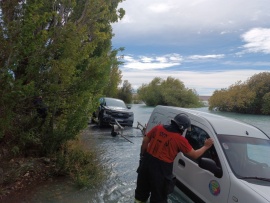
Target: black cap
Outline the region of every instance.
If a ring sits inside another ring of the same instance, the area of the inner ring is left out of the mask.
[[[186,115],[182,113],[177,115],[174,117],[175,118],[170,121],[174,123],[181,129],[184,130],[186,129],[191,130],[191,124],[190,120],[187,115]]]

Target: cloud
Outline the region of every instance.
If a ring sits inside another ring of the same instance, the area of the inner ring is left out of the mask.
[[[262,52],[260,53],[270,54],[270,28],[254,28],[243,34],[241,37],[246,44],[244,45],[243,46],[246,52],[255,53]]]
[[[131,56],[127,56],[129,55],[123,57],[126,62],[131,62],[129,63],[136,62],[136,60]]]
[[[124,64],[121,68],[123,76],[122,80],[127,80],[131,83],[133,88],[136,89],[142,85],[150,83],[154,77],[160,77],[164,79],[170,76],[176,78],[184,82],[185,86],[189,88],[194,89],[201,95],[211,95],[213,91],[228,87],[240,80],[245,81],[255,74],[262,72],[269,71],[270,61],[246,61],[226,60],[215,62],[215,60],[220,60],[225,58],[225,54],[193,55],[184,57],[177,54],[166,54],[166,55],[146,57],[148,56],[141,56],[136,58],[136,56],[127,56]],[[204,64],[206,60],[208,63]]]
[[[121,67],[124,69],[144,70],[155,69],[164,69],[176,66],[180,66],[183,62],[190,62],[206,60],[219,59],[224,58],[224,54],[220,54],[214,55],[215,54],[209,55],[193,55],[185,57],[183,57],[178,54],[173,53],[175,54],[169,54],[158,56],[151,56],[153,57],[145,56],[140,56],[136,58],[135,56],[124,56],[124,65]]]
[[[130,82],[135,89],[139,87],[143,84],[148,84],[155,77],[160,77],[164,79],[170,76],[180,79],[189,88],[195,89],[201,95],[211,95],[215,89],[226,88],[240,80],[244,81],[255,74],[261,72],[270,71],[270,62],[269,58],[270,50],[270,3],[266,0],[229,0],[225,1],[219,0],[128,0],[118,5],[126,10],[126,14],[123,20],[116,24],[112,24],[115,35],[113,39],[113,45],[126,47],[123,60],[124,64],[120,68],[123,75],[122,79]]]
[[[220,54],[216,55],[212,54],[213,55],[193,55],[188,57],[188,59],[196,60],[205,59],[219,59],[224,58],[225,55],[224,54]]]
[[[155,60],[151,57],[149,57],[143,56],[142,58],[141,56],[141,61],[144,63],[149,63]]]
[[[140,56],[136,58],[133,56],[124,56],[124,64],[122,67],[122,69],[127,69],[142,70],[159,69],[163,69],[171,67],[180,65],[181,63],[182,57],[178,54],[168,54],[166,55],[149,57],[147,56]]]
[[[156,62],[150,63],[146,63],[138,61],[132,63],[130,63],[123,65],[123,68],[132,69],[140,70],[143,71],[153,69],[163,69],[178,65],[180,64],[178,63],[174,63],[170,62],[166,63],[160,63]]]
[[[171,8],[172,10],[172,6],[168,5],[164,3],[160,3],[162,4],[154,4],[149,6],[149,10],[153,11],[155,13],[164,13],[170,11]]]
[[[181,36],[188,36],[200,34],[222,33],[223,35],[231,33],[238,33],[256,26],[266,26],[270,16],[270,3],[265,0],[229,0],[225,1],[219,0],[165,0],[128,0],[118,5],[126,10],[126,14],[122,21],[113,25],[116,33],[116,37],[121,33],[125,33],[126,39],[131,36],[134,40],[145,38],[150,43],[154,36],[166,39],[165,43],[170,40],[180,40]]]

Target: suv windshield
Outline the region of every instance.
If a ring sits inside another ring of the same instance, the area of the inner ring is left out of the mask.
[[[125,103],[121,100],[109,98],[105,98],[106,106],[114,106],[119,107],[126,108],[126,107]]]
[[[238,178],[247,179],[254,179],[266,181],[269,181],[270,173],[270,155],[269,157],[270,151],[270,140],[261,139],[248,137],[238,136],[222,135],[218,135],[219,142],[221,143],[222,148],[231,167],[233,172]]]

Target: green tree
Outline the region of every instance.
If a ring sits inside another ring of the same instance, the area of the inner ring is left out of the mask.
[[[144,84],[138,89],[138,94],[141,100],[145,102],[148,106],[165,105],[173,106],[186,107],[197,107],[202,106],[202,105],[196,92],[193,90],[185,87],[184,83],[178,79],[172,78],[174,77],[168,77],[165,81],[160,78],[156,77],[148,85]]]
[[[228,108],[227,107],[226,99],[225,99],[227,95],[227,91],[226,89],[223,89],[219,90],[215,90],[213,94],[209,99],[209,109],[212,110],[214,108],[219,108],[221,110]]]
[[[163,103],[161,104],[171,106],[191,107],[197,107],[201,105],[201,104],[195,91],[190,89],[186,88],[183,82],[178,79],[173,78],[169,76],[166,80],[162,81],[161,86],[161,91]]]
[[[119,88],[118,93],[118,98],[122,100],[127,104],[131,104],[132,102],[132,87],[130,83],[129,84],[128,80],[124,80],[122,87]]]
[[[216,90],[210,98],[209,101],[209,109],[217,108],[222,111],[226,111],[243,113],[258,114],[270,114],[269,107],[269,98],[270,86],[268,81],[270,80],[270,72],[261,72],[263,73],[256,74],[251,77],[247,81],[243,82],[240,81],[232,85],[228,88],[220,90]]]
[[[262,105],[262,113],[265,114],[270,114],[270,92],[269,92],[265,94],[262,99],[263,100]]]
[[[250,106],[254,100],[255,96],[254,92],[250,90],[246,84],[247,83],[241,83],[243,82],[239,81],[232,85],[227,89],[223,89],[219,91],[215,91],[213,95],[210,97],[209,102],[209,108],[212,109],[217,106],[220,110],[224,111],[235,112],[233,111],[244,113],[248,112]]]
[[[56,0],[22,1],[11,0],[0,2],[0,121],[0,141],[16,144],[19,149],[23,151],[34,146],[44,153],[49,153],[57,150],[63,146],[67,140],[72,139],[87,125],[87,121],[96,104],[97,99],[103,92],[108,83],[111,70],[117,63],[116,54],[118,50],[112,50],[111,41],[113,36],[111,24],[124,16],[124,9],[117,9],[118,5],[122,0],[72,0],[68,1]],[[38,96],[42,96],[42,101],[47,107],[47,115],[44,121],[37,113],[34,101]]]
[[[250,107],[250,113],[260,114],[263,110],[263,106],[267,106],[268,105],[264,103],[267,102],[267,96],[264,96],[270,92],[270,82],[269,84],[270,78],[270,72],[263,72],[254,75],[250,78],[246,82],[249,89],[255,93],[253,94],[256,94],[254,101]]]
[[[162,80],[161,78],[157,77],[156,77],[147,85],[148,84],[144,84],[140,87],[139,87],[137,91],[138,93],[139,98],[149,106],[155,106],[161,103],[162,101],[160,87]]]
[[[118,95],[118,87],[121,83],[122,75],[121,69],[120,71],[119,66],[121,63],[117,61],[116,60],[114,64],[113,62],[111,69],[110,70],[109,80],[106,87],[104,89],[104,95],[106,95],[108,97],[116,98]],[[117,53],[116,51],[115,53]]]

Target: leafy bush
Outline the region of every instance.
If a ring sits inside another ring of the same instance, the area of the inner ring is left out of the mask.
[[[164,105],[172,106],[187,107],[199,107],[204,105],[200,102],[200,101],[196,91],[185,87],[184,84],[180,80],[172,78],[173,77],[169,77],[165,80],[160,79],[162,78],[156,77],[147,85],[148,84],[143,84],[138,90],[138,94],[139,98],[149,106]]]
[[[88,151],[84,150],[81,144],[77,141],[73,141],[67,143],[63,148],[63,153],[57,155],[57,162],[56,167],[58,175],[67,175],[72,178],[72,179],[76,184],[80,188],[84,187],[95,186],[103,180],[104,176],[104,170],[101,170],[102,166],[99,162],[96,152],[92,151]]]
[[[262,99],[263,99],[262,109],[262,113],[265,114],[270,114],[270,92],[269,92],[265,94]]]
[[[209,100],[209,108],[211,109],[216,108],[222,111],[234,112],[256,114],[263,114],[270,115],[270,82],[269,84],[270,78],[270,72],[261,72],[263,73],[256,74],[249,78],[247,81],[243,82],[239,81],[233,85],[227,88],[215,91]]]

